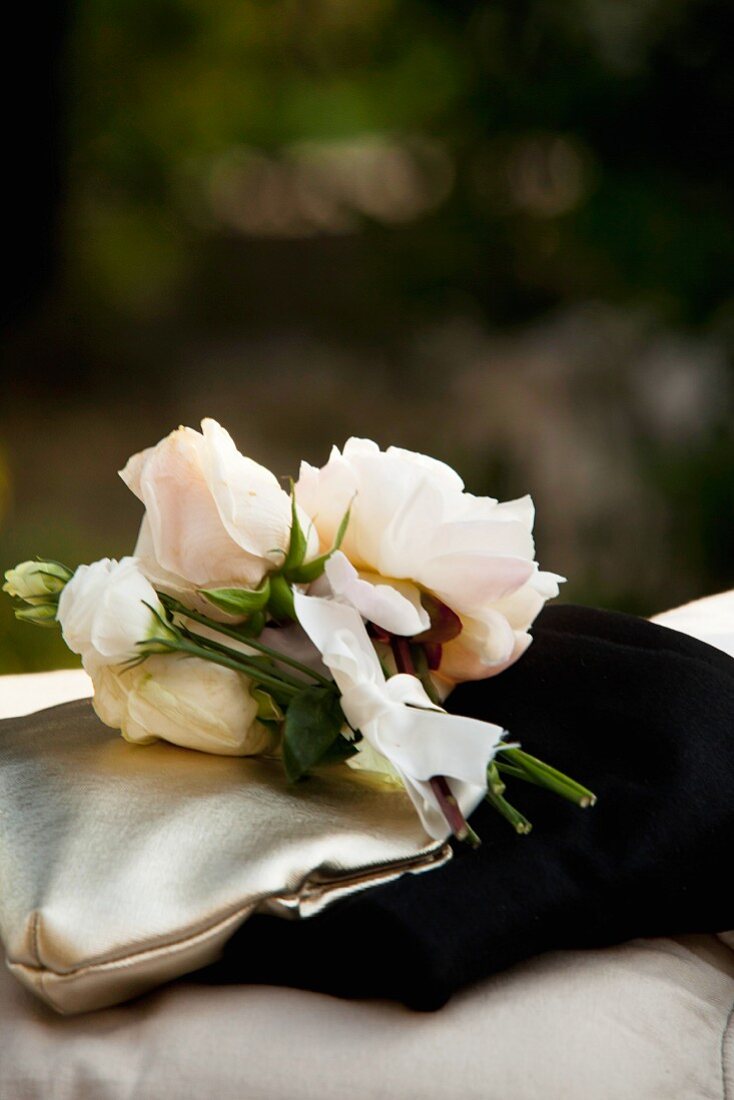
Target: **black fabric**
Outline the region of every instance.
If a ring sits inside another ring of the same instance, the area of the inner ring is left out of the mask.
[[[378,996],[397,999],[417,1009],[437,1009],[460,987],[549,949],[608,945],[639,936],[719,931],[734,927],[734,904],[728,880],[734,848],[734,659],[677,632],[622,614],[563,605],[547,608],[535,623],[533,645],[517,664],[494,679],[460,686],[449,699],[449,709],[504,725],[523,747],[592,788],[600,799],[594,809],[582,810],[540,789],[509,779],[507,797],[535,823],[530,836],[519,836],[485,803],[470,819],[484,842],[478,852],[456,844],[454,860],[440,870],[410,876],[338,903],[318,917],[296,923],[262,915],[249,920],[231,940],[221,962],[198,975],[207,982],[264,982],[317,990],[348,997]]]

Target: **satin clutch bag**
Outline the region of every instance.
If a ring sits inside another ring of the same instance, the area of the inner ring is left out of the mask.
[[[0,723],[0,926],[10,971],[24,984],[60,1013],[76,1013],[112,1005],[215,961],[232,933],[255,912],[296,919],[316,915],[332,902],[410,872],[421,874],[449,860],[452,849],[427,837],[407,797],[399,790],[379,789],[357,776],[324,772],[293,789],[286,784],[279,761],[206,755],[161,743],[145,747],[129,745],[97,719],[87,699]]]

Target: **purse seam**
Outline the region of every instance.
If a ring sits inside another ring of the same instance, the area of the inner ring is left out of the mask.
[[[49,971],[42,963],[40,958],[39,935],[40,913],[38,909],[34,909],[31,918],[31,926],[30,933],[32,953],[37,965],[37,976],[39,992],[45,999],[56,1011],[61,1012],[61,1007],[53,996],[50,995],[47,987],[46,976]]]
[[[32,966],[7,955],[8,962],[13,966],[37,973],[40,978],[46,975],[61,979],[72,979],[86,972],[108,968],[123,968],[130,963],[147,955],[156,955],[169,949],[188,945],[198,938],[204,938],[222,926],[252,911],[253,906],[249,904],[239,908],[196,932],[190,930],[181,938],[165,942],[117,957],[106,959],[97,959],[66,971],[58,971],[47,965],[38,957],[36,966]]]
[[[307,876],[298,889],[286,894],[279,892],[265,894],[246,903],[238,905],[223,915],[218,915],[215,920],[198,928],[182,929],[176,937],[145,947],[138,951],[130,952],[113,957],[97,957],[69,970],[59,971],[41,960],[39,940],[40,911],[34,908],[31,918],[30,937],[34,963],[33,967],[9,956],[9,962],[28,970],[36,970],[41,981],[43,974],[64,979],[70,979],[88,971],[108,967],[122,967],[148,954],[156,954],[171,949],[184,948],[199,937],[205,938],[225,924],[255,911],[262,902],[276,898],[309,898],[309,886],[325,886]],[[414,866],[428,870],[446,846],[424,854],[420,860],[416,860]],[[336,886],[360,881],[363,875],[336,877],[328,884]],[[396,871],[401,871],[404,864],[409,863],[411,856],[403,860],[396,860],[393,865]],[[390,869],[390,864],[376,864],[375,868]],[[405,866],[403,873],[410,873],[410,866]],[[44,988],[44,995],[50,1000],[47,993]]]
[[[720,1045],[721,1070],[722,1086],[722,1094],[723,1100],[730,1100],[729,1077],[726,1062],[726,1056],[727,1044],[732,1023],[734,1020],[734,1004],[733,1002],[725,1019]]]
[[[31,918],[31,939],[32,953],[37,967],[41,968],[42,964],[40,959],[38,938],[39,913],[38,909],[34,909]]]

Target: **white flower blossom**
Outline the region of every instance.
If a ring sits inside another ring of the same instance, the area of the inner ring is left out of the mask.
[[[487,786],[487,768],[503,735],[502,727],[451,714],[432,704],[418,678],[403,674],[386,679],[361,617],[355,609],[332,599],[297,594],[295,598],[298,619],[330,670],[341,694],[341,706],[351,727],[360,731],[370,749],[388,762],[401,779],[427,833],[436,839],[445,839],[451,831],[430,780],[443,776],[464,817],[468,816],[484,796]]]
[[[119,561],[103,559],[92,564],[80,566],[60,595],[57,616],[66,643],[71,650],[80,655],[88,672],[99,666],[119,664],[141,656],[141,644],[157,635],[166,635],[164,610],[152,586],[139,569],[136,558],[126,557]]]
[[[326,570],[335,595],[358,609],[363,617],[393,634],[413,636],[428,627],[428,618],[420,604],[421,593],[430,594],[460,619],[461,633],[443,645],[438,675],[450,683],[494,675],[516,660],[530,643],[529,628],[546,600],[558,594],[559,576],[538,570],[532,535],[534,509],[530,496],[506,503],[467,494],[460,476],[448,466],[432,458],[395,447],[382,451],[372,440],[349,439],[341,452],[334,448],[326,465],[318,469],[303,462],[296,490],[299,503],[313,519],[323,545],[330,545],[345,510],[351,505],[350,521],[341,547],[346,563],[335,554]]]

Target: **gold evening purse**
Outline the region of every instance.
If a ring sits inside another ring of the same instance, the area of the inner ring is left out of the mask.
[[[117,1003],[212,962],[235,929],[257,910],[292,918],[309,917],[340,897],[406,873],[427,871],[450,859],[450,847],[427,837],[407,796],[401,790],[379,789],[342,767],[337,778],[327,770],[294,788],[287,786],[279,761],[209,755],[161,743],[145,747],[129,745],[97,719],[87,699],[0,723],[0,931],[12,973],[58,1012],[77,1013]]]

